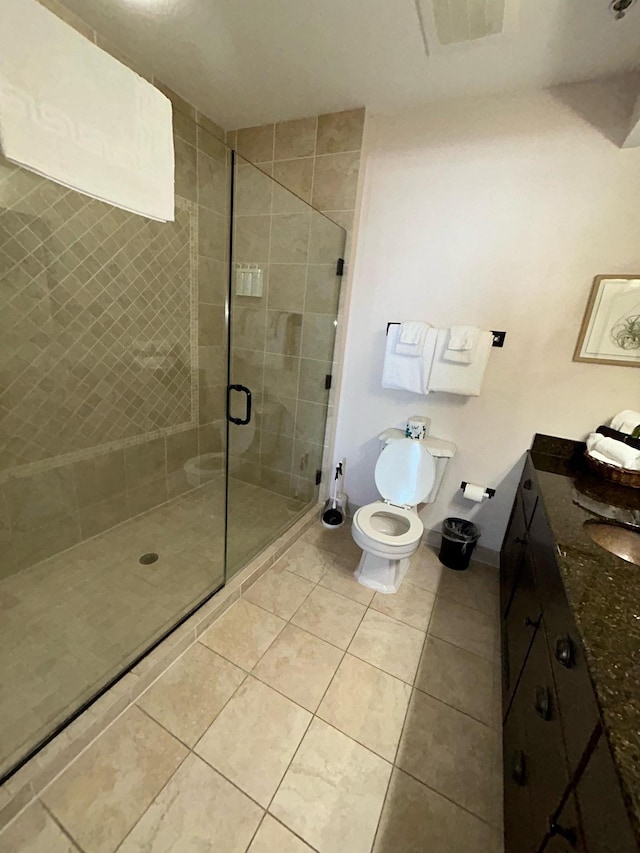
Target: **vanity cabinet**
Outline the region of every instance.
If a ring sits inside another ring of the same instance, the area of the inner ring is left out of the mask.
[[[568,603],[557,562],[556,547],[538,490],[534,467],[528,457],[514,505],[501,556],[501,584],[505,838],[505,853],[631,853],[639,850],[622,795],[611,753],[604,733],[579,634]]]

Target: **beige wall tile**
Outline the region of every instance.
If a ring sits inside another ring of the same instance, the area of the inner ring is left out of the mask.
[[[170,99],[175,109],[192,119],[195,120],[196,116],[196,112],[195,108],[179,95],[163,83],[156,78],[154,78],[154,86],[158,89]]]
[[[302,321],[302,314],[279,310],[268,310],[266,313],[267,317],[266,334],[266,351],[291,356],[300,356]]]
[[[271,224],[271,216],[239,216],[235,218],[234,250],[234,261],[245,263],[269,263],[269,244]]]
[[[199,150],[197,154],[198,204],[222,214],[228,214],[230,186],[228,171],[225,165],[203,153]]]
[[[267,352],[264,357],[264,392],[272,396],[281,396],[291,398],[296,398],[300,365],[300,359]]]
[[[198,110],[196,110],[196,121],[199,127],[203,127],[205,131],[224,143],[225,140],[225,132],[222,127],[202,113]]]
[[[213,212],[205,209],[200,209],[198,220],[198,251],[202,256],[221,261],[225,261],[228,246],[229,224],[228,217]]]
[[[177,137],[174,140],[175,166],[175,191],[177,195],[192,201],[197,201],[198,178],[197,169],[196,148]]]
[[[206,303],[199,303],[198,310],[198,342],[200,346],[224,346],[225,338],[225,323],[224,306],[220,305],[213,305]]]
[[[275,161],[273,169],[273,178],[297,196],[306,202],[311,203],[312,190],[314,171],[314,157]]]
[[[315,152],[317,120],[316,116],[309,118],[276,123],[275,129],[275,145],[274,160],[284,160],[292,158],[313,156]]]
[[[100,502],[89,505],[79,510],[80,531],[82,539],[87,539],[113,527],[129,518],[124,489],[123,492]]]
[[[305,312],[336,315],[338,312],[341,283],[342,279],[336,275],[336,262],[332,264],[320,265],[309,265],[307,275],[306,289]]]
[[[331,154],[316,157],[315,164],[312,202],[313,206],[320,210],[351,210],[355,207],[360,159],[360,152],[353,153]]]
[[[129,490],[166,476],[165,438],[159,438],[152,441],[126,449],[124,455],[125,461],[126,485]]]
[[[130,517],[140,514],[166,501],[168,496],[166,475],[160,478],[136,487],[134,486],[128,490],[126,494],[127,510]]]
[[[234,216],[261,215],[267,215],[271,213],[273,182],[269,176],[249,163],[239,161],[236,166],[234,192]]]
[[[248,677],[196,745],[196,752],[260,804],[267,808],[311,720],[311,714],[254,678]]]
[[[264,813],[257,805],[214,770],[194,755],[190,755],[159,795],[121,847],[122,853],[142,853],[151,849],[167,850],[223,850],[227,853],[244,853]]]
[[[318,116],[316,152],[318,155],[345,152],[361,151],[365,112],[364,108],[352,110]]]
[[[197,145],[198,149],[213,159],[220,163],[229,165],[228,154],[226,146],[222,141],[210,133],[203,126],[197,125]]]
[[[306,263],[308,254],[309,240],[309,214],[304,212],[299,214],[289,214],[275,215],[271,217],[271,243],[269,261],[273,263]]]
[[[312,212],[311,217],[309,263],[314,264],[335,264],[338,258],[344,257],[345,236],[344,231],[328,218],[317,212]]]
[[[315,717],[270,807],[271,812],[317,850],[347,850],[351,853],[366,853],[370,850],[381,811],[391,771],[391,765],[348,737]]]
[[[331,361],[333,357],[335,334],[335,317],[331,315],[305,313],[303,317],[302,346],[302,357]]]
[[[306,264],[279,264],[271,263],[269,269],[268,309],[299,312],[303,310],[305,302],[305,287],[307,268]]]
[[[326,376],[332,373],[332,366],[330,361],[325,361],[302,358],[300,362],[300,371],[298,393],[299,400],[309,401],[319,403],[327,404],[329,400],[329,391],[325,388]]]
[[[43,793],[42,799],[58,820],[83,849],[90,849],[99,853],[110,853],[117,847],[176,769],[187,754],[185,747],[137,708],[131,708],[108,729]]]
[[[227,299],[228,283],[228,265],[225,261],[199,256],[198,261],[198,301],[204,303],[224,305]]]
[[[89,39],[90,41],[94,41],[94,30],[79,17],[68,9],[61,3],[56,0],[38,0],[42,5],[82,35]]]
[[[238,129],[236,133],[236,148],[240,154],[252,163],[258,163],[266,161],[272,161],[274,156],[274,144],[275,126],[272,124],[267,125]]]
[[[173,113],[173,129],[175,135],[189,144],[195,146],[197,141],[197,127],[195,121],[191,118],[178,110],[174,108]]]

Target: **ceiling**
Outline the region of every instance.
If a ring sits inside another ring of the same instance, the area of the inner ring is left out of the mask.
[[[375,112],[399,110],[438,99],[512,91],[587,79],[640,67],[640,2],[620,22],[614,19],[605,0],[507,0],[502,33],[461,43],[440,44],[431,0],[217,0],[64,0],[65,4],[138,63],[227,129],[316,114],[364,105]],[[484,0],[448,0],[450,6],[478,4]]]

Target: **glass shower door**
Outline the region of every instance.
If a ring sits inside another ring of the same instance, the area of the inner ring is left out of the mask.
[[[344,252],[345,231],[278,183],[265,172],[235,154],[229,306],[230,314],[227,510],[227,579],[231,576],[318,500],[320,473],[322,469],[340,286],[337,265]]]

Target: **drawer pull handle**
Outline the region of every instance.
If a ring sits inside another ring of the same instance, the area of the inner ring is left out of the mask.
[[[533,620],[528,616],[524,619],[524,624],[526,628],[531,627],[536,628],[539,626],[540,618],[539,616],[537,619]]]
[[[575,664],[575,647],[571,637],[567,634],[557,637],[555,647],[555,656],[559,663],[568,669],[573,667]]]
[[[523,488],[526,490],[531,490],[533,485],[532,480],[528,479],[523,482]]]
[[[526,785],[526,778],[527,774],[526,765],[526,756],[522,750],[515,750],[512,756],[511,767],[511,775],[513,780],[518,786],[522,787]]]
[[[525,544],[527,543],[527,539],[522,537],[515,537],[515,543],[520,544]]]
[[[534,700],[534,709],[540,718],[546,721],[550,720],[550,696],[549,689],[545,686],[536,686]]]
[[[575,846],[577,839],[577,835],[575,829],[571,827],[563,827],[552,818],[549,818],[549,834],[552,836],[559,836],[569,842],[573,846]]]

